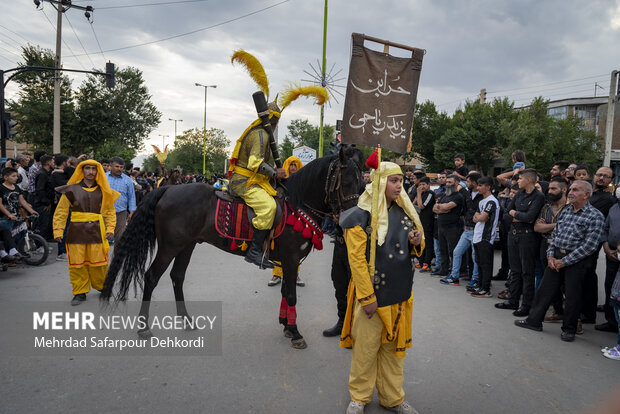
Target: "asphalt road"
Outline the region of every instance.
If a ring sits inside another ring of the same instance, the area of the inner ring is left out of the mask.
[[[266,287],[271,274],[256,269],[242,260],[203,244],[196,248],[186,277],[185,290],[187,300],[223,301],[223,355],[208,357],[153,356],[85,357],[16,357],[0,352],[0,413],[102,413],[106,412],[191,413],[343,413],[349,401],[347,385],[351,351],[339,348],[336,338],[324,338],[320,333],[336,321],[335,302],[330,276],[332,244],[325,243],[325,250],[313,252],[302,266],[301,275],[308,285],[298,289],[298,325],[308,344],[305,350],[293,349],[276,322],[280,299],[279,288]],[[546,324],[542,333],[516,328],[510,311],[496,310],[493,306],[497,299],[475,299],[465,293],[465,287],[442,286],[437,279],[424,274],[416,274],[414,286],[413,346],[405,360],[405,398],[422,413],[576,413],[607,396],[620,386],[620,362],[601,357],[600,347],[614,345],[616,335],[594,331],[593,325],[584,325],[585,333],[573,343],[561,342],[559,324]],[[45,266],[13,268],[0,274],[0,301],[65,301],[70,311],[71,291],[65,262],[52,261]],[[164,276],[155,292],[154,300],[173,300],[170,279]],[[376,398],[366,409],[367,413],[384,413]],[[84,307],[96,307],[96,295],[91,294]],[[493,286],[494,295],[504,287],[499,283]]]

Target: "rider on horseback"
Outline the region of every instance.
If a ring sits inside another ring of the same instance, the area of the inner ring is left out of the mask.
[[[260,117],[248,127],[237,141],[230,161],[229,172],[230,179],[229,190],[233,195],[243,198],[247,205],[253,209],[256,216],[252,219],[251,223],[254,230],[251,244],[245,256],[245,260],[262,268],[274,268],[273,263],[263,257],[263,245],[272,228],[277,207],[273,197],[277,194],[272,183],[273,178],[283,179],[287,176],[283,168],[274,167],[274,159],[278,158],[277,154],[272,154],[269,133],[263,126]],[[314,96],[320,106],[328,99],[326,88],[310,86],[290,88],[285,91],[280,99],[280,108],[276,99],[268,104],[269,118],[272,130],[276,127],[282,110],[300,96]],[[268,81],[263,68],[259,61],[254,56],[240,49],[233,54],[231,61],[242,64],[259,87],[265,96],[269,95]]]
[[[272,178],[285,179],[285,172],[283,168],[275,168],[272,164],[272,156],[269,144],[269,138],[267,132],[259,124],[246,130],[238,142],[233,154],[234,164],[232,162],[229,172],[233,172],[230,178],[229,191],[235,195],[244,199],[247,205],[253,209],[256,215],[251,222],[254,231],[251,245],[244,260],[255,264],[262,268],[274,268],[273,262],[263,259],[263,252],[262,247],[272,227],[276,211],[276,204],[273,197],[277,194],[270,181]],[[273,101],[269,104],[271,125],[275,128],[281,112]]]

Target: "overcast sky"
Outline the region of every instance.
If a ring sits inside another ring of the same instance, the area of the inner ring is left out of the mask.
[[[427,50],[421,74],[418,102],[430,100],[450,114],[467,99],[476,99],[481,88],[487,88],[488,97],[509,96],[519,107],[539,94],[554,99],[594,95],[595,83],[599,83],[598,95],[608,95],[610,70],[620,69],[620,0],[468,0],[329,1],[327,29],[327,69],[334,67],[340,85],[346,85],[352,31]],[[94,6],[92,30],[82,11],[75,9],[67,11],[63,23],[63,65],[67,68],[104,70],[104,61],[110,60],[120,67],[134,66],[142,70],[154,103],[162,113],[162,121],[146,142],[161,145],[159,134],[170,135],[166,142],[172,142],[174,123],[167,118],[183,119],[178,131],[203,125],[204,89],[194,86],[195,82],[218,86],[208,90],[207,127],[221,128],[233,143],[255,117],[251,94],[257,89],[241,67],[231,65],[230,57],[234,49],[243,48],[260,59],[270,80],[272,98],[289,83],[309,79],[310,63],[316,68],[322,52],[324,1],[320,0],[194,0],[173,4],[148,6],[153,3],[170,3],[178,0],[74,0],[74,4]],[[45,1],[42,12],[29,0],[4,0],[0,20],[0,67],[9,69],[19,60],[20,47],[28,42],[55,50],[56,10]],[[302,98],[283,111],[280,138],[286,131],[285,127],[292,119],[305,118],[318,125],[320,109]],[[343,98],[333,102],[325,110],[325,123],[332,124],[343,115]],[[195,33],[160,42],[156,41],[189,32]],[[71,75],[77,88],[83,78]],[[16,89],[9,87],[7,97],[14,96]],[[382,49],[378,44],[368,43],[371,48]],[[96,40],[95,34],[101,45],[103,57]],[[407,55],[394,50],[394,55]]]

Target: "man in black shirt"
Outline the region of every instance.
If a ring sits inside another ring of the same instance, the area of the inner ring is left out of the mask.
[[[598,277],[596,273],[597,264],[602,244],[602,242],[597,249],[591,256],[591,266],[585,276],[583,283],[582,314],[582,323],[596,323],[596,309],[598,301]],[[600,167],[593,176],[593,192],[590,198],[590,204],[602,213],[606,219],[610,209],[615,203],[616,200],[612,193],[605,191],[611,183],[614,177],[614,173],[612,169],[608,167]]]
[[[451,174],[446,178],[446,193],[437,201],[432,210],[437,215],[438,235],[440,247],[441,261],[441,267],[438,273],[443,277],[448,276],[449,271],[452,267],[452,255],[460,236],[460,214],[462,210],[464,202],[462,195],[457,192],[457,184],[458,176]]]
[[[508,243],[511,278],[509,290],[510,294],[510,300],[494,305],[500,309],[515,309],[514,316],[528,316],[535,292],[535,275],[536,259],[538,255],[539,238],[534,232],[534,224],[545,202],[545,196],[535,188],[537,176],[534,169],[524,169],[520,174],[518,183],[520,190],[511,201],[505,214],[512,218],[511,226],[508,237]],[[519,302],[523,294],[521,308]]]
[[[39,219],[37,222],[38,232],[47,240],[53,240],[51,227],[52,211],[52,207],[55,195],[55,192],[51,182],[51,172],[53,165],[53,160],[52,156],[47,154],[40,157],[41,168],[35,178],[35,187],[33,207],[39,215]]]
[[[476,172],[471,172],[467,178],[467,188],[463,187],[459,191],[463,198],[464,203],[462,211],[463,217],[463,227],[460,227],[460,236],[452,255],[453,260],[450,275],[439,282],[450,285],[459,285],[459,281],[460,273],[462,268],[461,264],[465,264],[466,273],[468,273],[472,279],[467,287],[468,291],[473,291],[477,285],[478,275],[478,268],[476,263],[474,262],[472,253],[473,245],[474,226],[473,217],[477,211],[479,202],[482,198],[477,189],[478,180],[482,176]]]
[[[434,193],[430,189],[430,179],[426,176],[419,179],[417,190],[416,204],[414,205],[419,212],[420,219],[423,227],[425,236],[428,242],[420,258],[420,269],[425,272],[430,270],[431,262],[433,255],[433,245],[431,242],[431,238],[433,234],[434,226],[434,214],[432,210],[435,203]]]

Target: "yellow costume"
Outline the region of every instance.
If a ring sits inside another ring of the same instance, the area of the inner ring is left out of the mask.
[[[256,215],[252,220],[253,234],[252,242],[245,256],[245,260],[262,268],[274,268],[273,263],[266,259],[262,247],[273,224],[277,207],[273,197],[277,194],[270,180],[277,178],[277,171],[273,164],[269,135],[262,125],[263,121],[259,118],[252,122],[237,141],[231,157],[229,168],[229,192],[242,198],[246,204],[251,207]],[[277,125],[281,111],[300,96],[314,96],[320,106],[329,98],[324,87],[308,86],[305,87],[292,87],[284,91],[279,101],[275,100],[267,105],[269,121],[273,129]],[[241,64],[247,71],[255,82],[267,100],[269,94],[269,82],[261,63],[252,55],[242,50],[237,50],[231,58],[231,62]],[[263,117],[267,115],[266,111],[259,116]]]
[[[408,292],[401,292],[407,299],[385,306],[379,306],[376,313],[369,320],[362,307],[378,301],[377,296],[391,286],[389,281],[386,287],[385,280],[390,280],[379,268],[371,278],[366,255],[367,244],[370,239],[362,225],[345,226],[346,219],[341,218],[352,276],[349,284],[347,309],[340,341],[340,347],[353,347],[353,351],[349,381],[349,390],[353,401],[364,404],[370,402],[376,385],[381,406],[392,407],[404,402],[403,379],[404,356],[407,348],[411,348],[412,314],[411,284]],[[400,238],[413,229],[422,231],[422,226],[416,211],[408,197],[402,192],[391,207],[386,204],[385,192],[388,175],[403,174],[396,164],[384,162],[370,175],[373,181],[379,179],[379,196],[377,231],[377,245],[395,249],[394,255],[399,255],[410,265],[409,259],[412,254],[420,256],[424,248],[424,237],[419,245],[413,246],[409,253],[397,243],[393,246],[387,246],[394,241],[393,233],[401,232]],[[358,203],[358,209],[371,212],[372,185],[368,184]],[[405,220],[390,224],[391,210],[400,212]],[[402,269],[405,275],[410,271],[410,283],[413,277],[413,268]]]
[[[73,295],[86,293],[90,290],[90,286],[98,290],[102,290],[107,268],[109,246],[105,233],[113,233],[116,225],[116,215],[114,207],[114,203],[120,194],[110,188],[103,169],[97,161],[91,160],[85,160],[79,164],[66,186],[56,188],[57,191],[63,194],[56,209],[53,219],[53,230],[55,238],[62,237],[64,232],[70,208],[72,209],[70,222],[67,234],[67,254],[70,278],[73,288]],[[90,188],[83,185],[84,174],[83,167],[87,165],[93,165],[97,167],[96,184]]]
[[[253,127],[240,138],[233,154],[234,163],[230,167],[231,174],[229,184],[229,191],[234,194],[244,199],[247,205],[253,209],[256,215],[252,221],[253,228],[260,230],[269,230],[272,226],[276,210],[276,204],[274,198],[276,192],[270,182],[270,177],[259,172],[260,167],[266,164],[271,166],[272,155],[269,145],[269,137],[267,133],[259,124]]]

